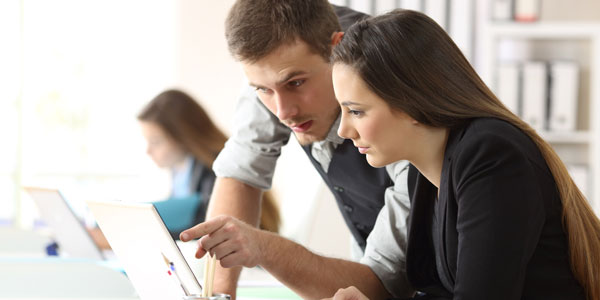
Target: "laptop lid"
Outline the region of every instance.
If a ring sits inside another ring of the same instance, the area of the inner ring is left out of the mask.
[[[55,189],[50,189],[35,187],[24,187],[24,189],[31,197],[38,208],[41,217],[48,226],[52,229],[55,241],[59,244],[59,253],[63,256],[74,258],[82,258],[98,260],[103,260],[104,258],[102,251],[95,243],[83,223],[75,214],[60,192]]]
[[[184,290],[191,294],[201,294],[201,287],[177,245],[170,235],[163,221],[153,205],[149,203],[133,203],[114,201],[86,201],[88,206],[136,290],[142,300],[165,299],[181,299],[185,294]],[[169,262],[173,263],[174,272],[169,272]]]

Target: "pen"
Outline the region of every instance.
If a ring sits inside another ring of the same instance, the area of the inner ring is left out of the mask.
[[[176,279],[183,290],[185,295],[187,296],[191,295],[190,294],[183,284],[180,278],[175,269],[173,262],[172,262],[166,258],[166,257],[161,251],[161,255],[162,255],[164,260],[167,265],[168,269],[168,273],[171,277],[174,274],[176,278]]]

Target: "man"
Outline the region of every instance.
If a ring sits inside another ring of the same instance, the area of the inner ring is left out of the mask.
[[[208,221],[183,232],[180,238],[185,241],[201,237],[197,257],[203,256],[206,250],[216,254],[222,267],[217,269],[214,290],[234,295],[241,268],[232,266],[261,266],[304,298],[320,298],[332,296],[338,288],[354,285],[371,298],[408,295],[410,291],[405,275],[404,256],[406,237],[406,218],[409,204],[406,186],[406,163],[399,163],[383,169],[371,168],[349,140],[345,140],[336,135],[341,111],[334,96],[329,59],[332,47],[340,41],[343,35],[341,27],[346,28],[364,15],[342,7],[333,8],[326,0],[238,0],[231,9],[226,22],[226,35],[231,54],[240,61],[252,89],[240,100],[236,113],[237,129],[213,165],[217,178],[209,208]],[[356,243],[365,254],[359,263],[320,256],[295,243],[276,235],[257,230],[262,189],[268,189],[280,150],[287,142],[292,131],[333,193]],[[399,232],[392,233],[389,228],[393,228]]]

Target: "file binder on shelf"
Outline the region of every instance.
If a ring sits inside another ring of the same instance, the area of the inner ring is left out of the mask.
[[[579,84],[578,76],[579,70],[578,66],[575,62],[563,61],[551,62],[549,69],[550,73],[550,106],[549,129],[552,131],[576,131],[576,126],[577,108]]]
[[[580,165],[572,164],[567,166],[568,171],[571,177],[577,186],[587,199],[589,199],[590,193],[588,185],[589,177],[589,173],[588,168],[584,165]]]
[[[522,119],[525,121],[537,131],[542,131],[546,129],[547,107],[547,67],[545,62],[528,61],[523,63],[522,84],[522,91],[521,95],[522,103]]]
[[[447,22],[447,0],[424,0],[424,13],[434,20],[443,28],[447,30],[448,27]]]
[[[492,0],[491,11],[492,16],[492,20],[497,21],[509,21],[513,20],[514,4],[514,0]]]
[[[411,10],[423,12],[424,10],[423,0],[402,0],[401,2],[401,6],[402,8]]]
[[[506,63],[501,63],[498,68],[497,82],[496,87],[496,94],[500,101],[502,101],[507,108],[517,115],[521,116],[520,101],[520,84],[521,80],[520,71],[520,66],[517,62]]]
[[[541,6],[540,0],[515,0],[515,13],[514,17],[516,21],[523,22],[533,22],[539,20],[540,8],[540,4]]]
[[[330,3],[334,5],[341,6],[347,6],[349,5],[348,0],[329,0]]]
[[[398,7],[398,0],[376,0],[375,3],[375,10],[374,14],[379,15],[386,13]]]
[[[349,7],[353,9],[354,10],[365,13],[369,15],[373,14],[372,8],[374,1],[375,0],[350,0],[349,3]]]
[[[473,32],[475,16],[474,11],[475,6],[473,0],[454,0],[449,2],[449,9],[450,13],[447,31],[451,37],[463,53],[464,56],[471,62],[473,58],[472,52],[473,46]]]

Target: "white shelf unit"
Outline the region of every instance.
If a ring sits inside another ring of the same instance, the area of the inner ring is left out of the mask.
[[[581,80],[579,94],[577,120],[577,130],[573,132],[540,132],[541,136],[551,144],[566,164],[574,164],[585,165],[588,170],[588,199],[596,212],[600,214],[600,22],[545,22],[541,21],[533,23],[503,22],[493,22],[489,16],[488,9],[485,5],[479,11],[483,16],[477,21],[480,26],[477,38],[479,50],[478,71],[484,81],[494,90],[495,86],[497,68],[499,63],[512,60],[506,57],[506,44],[513,43],[515,52],[522,52],[514,55],[526,60],[573,60],[579,63]],[[512,57],[514,62],[520,59]]]

